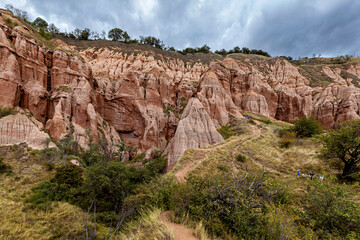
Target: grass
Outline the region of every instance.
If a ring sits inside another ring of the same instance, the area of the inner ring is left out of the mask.
[[[61,202],[56,202],[52,204],[52,210],[47,211],[33,210],[27,207],[25,200],[29,195],[32,187],[44,180],[51,178],[55,171],[46,169],[42,162],[30,155],[25,145],[0,147],[0,155],[3,156],[3,162],[11,166],[12,170],[12,174],[2,175],[0,179],[0,236],[6,239],[78,239],[84,236],[84,225],[85,213],[79,208],[70,204]],[[99,228],[98,232],[101,237],[106,233],[106,229],[102,226],[98,224]]]
[[[4,20],[7,26],[12,28],[18,25],[16,24],[9,18],[3,17]]]
[[[13,115],[17,113],[17,112],[14,108],[8,107],[0,107],[0,120],[3,117],[10,115]]]
[[[281,138],[278,136],[277,129],[284,125],[288,127],[289,123],[281,123],[275,120],[269,124],[263,123],[253,128],[260,128],[261,134],[256,135],[248,133],[232,137],[218,145],[214,146],[210,146],[205,149],[194,149],[186,151],[175,166],[173,172],[175,173],[183,169],[186,165],[191,164],[195,161],[201,162],[195,169],[188,173],[188,175],[194,174],[203,177],[210,177],[218,173],[222,174],[226,172],[243,173],[247,170],[250,172],[261,172],[264,168],[269,171],[271,176],[278,179],[296,179],[296,170],[301,167],[305,171],[313,171],[318,174],[323,173],[332,173],[336,170],[330,168],[330,166],[321,162],[317,157],[320,146],[317,142],[311,139],[295,139],[289,148],[281,148],[280,145]]]
[[[171,229],[167,227],[161,219],[160,215],[162,211],[159,209],[153,209],[155,210],[150,210],[142,213],[140,218],[138,221],[128,224],[123,232],[117,239],[131,239],[135,240],[150,239],[164,239],[171,240],[175,238]]]
[[[60,86],[55,90],[57,91],[70,92],[71,90],[72,89],[68,86]]]

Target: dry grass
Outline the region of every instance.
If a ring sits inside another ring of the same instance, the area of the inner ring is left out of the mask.
[[[170,240],[175,239],[172,230],[168,227],[166,225],[160,217],[161,213],[161,209],[156,209],[143,213],[139,221],[131,224],[133,225],[127,226],[126,233],[121,234],[115,239],[123,240],[127,239],[138,240],[148,239],[159,240]]]
[[[78,239],[84,236],[84,225],[85,213],[78,207],[62,202],[54,202],[52,210],[47,211],[27,209],[24,200],[29,196],[32,187],[44,180],[51,178],[54,173],[47,171],[42,163],[33,159],[29,154],[26,147],[22,145],[23,146],[0,147],[0,155],[4,157],[3,162],[12,167],[12,173],[7,175],[1,175],[0,180],[0,233],[1,239]],[[101,236],[105,232],[100,225],[99,234]]]
[[[271,177],[287,183],[300,191],[304,191],[304,183],[296,180],[296,170],[302,167],[302,171],[308,173],[313,170],[315,174],[331,174],[336,172],[316,156],[321,146],[313,139],[295,139],[293,144],[288,148],[280,148],[280,138],[278,135],[277,130],[282,127],[288,127],[290,124],[271,119],[272,122],[267,124],[262,122],[256,121],[257,134],[251,133],[232,137],[215,146],[210,146],[205,149],[197,149],[187,150],[175,166],[173,172],[175,175],[190,165],[197,166],[188,172],[186,178],[192,175],[204,177],[210,177],[216,174],[238,173],[243,174],[246,170],[250,172],[261,173],[265,168]],[[240,154],[246,157],[245,162],[237,161],[236,157]],[[252,119],[264,119],[261,115],[252,114]]]

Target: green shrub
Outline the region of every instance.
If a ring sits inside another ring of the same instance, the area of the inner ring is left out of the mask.
[[[280,141],[280,147],[283,148],[289,148],[290,146],[293,142],[293,140],[285,137],[283,137]]]
[[[317,134],[318,134],[322,133],[323,129],[321,124],[316,120],[315,116],[312,116],[308,117],[304,116],[298,120],[293,121],[294,125],[292,129],[296,134],[297,137],[311,137]]]
[[[2,156],[1,158],[0,156],[0,174],[4,173],[8,173],[8,174],[12,172],[11,166],[8,165],[2,162],[3,160]]]
[[[156,157],[158,158],[149,159],[144,162],[144,167],[151,173],[149,174],[156,176],[154,175],[162,174],[165,172],[166,164],[166,158],[164,157]]]
[[[32,194],[24,201],[30,205],[25,206],[31,209],[38,209],[46,211],[51,209],[51,204],[54,199],[55,199],[55,195],[57,191],[57,187],[55,183],[53,183],[50,181],[43,181],[32,189]]]
[[[132,160],[134,162],[142,162],[145,156],[145,152],[141,153],[135,156]]]
[[[18,112],[14,109],[10,107],[0,107],[0,118],[10,115],[13,115],[17,113]]]
[[[223,137],[225,139],[231,138],[230,137],[235,135],[235,132],[231,130],[231,126],[228,124],[226,125],[225,125],[218,129],[217,130]]]
[[[264,185],[259,185],[260,180],[254,176],[233,176],[229,177],[223,174],[207,178],[203,178],[191,176],[186,182],[178,185],[171,199],[171,205],[178,217],[188,215],[192,221],[197,222],[201,221],[209,233],[222,239],[248,239],[250,235],[252,239],[266,239],[267,234],[264,230],[267,223],[265,216],[268,206],[263,196],[269,196]]]
[[[244,155],[240,154],[239,153],[236,157],[236,160],[239,162],[245,162],[246,161],[246,157]]]
[[[67,165],[59,167],[56,169],[56,173],[52,180],[51,181],[59,185],[64,184],[69,186],[67,187],[76,187],[74,188],[81,186],[83,182],[82,176],[83,170],[79,167],[73,164],[67,164]]]
[[[49,162],[47,161],[43,163],[47,171],[50,171],[54,169],[55,168],[55,164],[53,162]]]
[[[273,122],[269,119],[259,119],[257,120],[263,123],[268,124],[269,124]]]
[[[320,236],[329,236],[345,238],[354,234],[359,236],[360,232],[360,216],[359,205],[354,198],[355,197],[351,190],[351,186],[345,185],[339,185],[332,182],[331,181],[327,182],[311,181],[308,187],[306,196],[307,204],[305,207],[306,214],[307,216],[306,221],[313,226]]]
[[[253,119],[249,119],[248,122],[253,125],[256,125],[256,123]]]
[[[60,86],[55,90],[60,91],[68,92],[72,90],[71,89],[69,86]]]
[[[135,190],[136,195],[134,197],[141,200],[141,205],[143,209],[154,208],[166,209],[170,209],[171,202],[170,202],[173,192],[176,191],[178,184],[176,180],[173,176],[164,176],[157,178],[153,179],[151,182],[142,184],[138,186]]]
[[[13,22],[12,21],[10,18],[6,18],[5,16],[4,20],[6,24],[10,27],[13,27],[18,26]]]
[[[41,36],[45,39],[48,40],[50,40],[52,37],[50,33],[44,30],[44,28],[39,28],[39,32],[38,32],[40,35]]]

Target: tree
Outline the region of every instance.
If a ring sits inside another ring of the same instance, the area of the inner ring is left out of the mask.
[[[79,39],[81,34],[81,29],[77,28],[75,28],[73,32],[69,34],[73,34],[75,37],[75,38]]]
[[[91,33],[90,29],[86,28],[82,30],[81,29],[80,36],[77,38],[80,40],[88,40],[90,35],[90,31]]]
[[[111,30],[110,30],[108,34],[108,38],[109,38],[113,41],[119,41],[124,39],[123,33],[125,32],[119,28],[115,28]]]
[[[42,29],[47,30],[48,26],[48,23],[43,19],[39,17],[38,17],[33,21],[32,25],[37,28],[39,29],[40,28],[44,28]]]
[[[240,47],[236,46],[233,48],[233,52],[236,53],[240,53],[241,51]]]
[[[129,42],[130,38],[131,39],[127,32],[125,31],[124,31],[122,36],[124,40],[124,42]]]
[[[305,116],[300,119],[293,122],[294,124],[293,131],[296,133],[297,137],[312,137],[313,135],[320,134],[322,131],[322,125],[316,120],[315,116],[305,117],[307,116]]]
[[[242,53],[246,54],[250,54],[250,49],[245,47],[243,47],[241,51],[242,51]]]
[[[140,37],[140,43],[152,46],[157,48],[162,49],[165,47],[163,43],[160,39],[150,36],[145,37],[141,36]]]
[[[5,7],[5,9],[9,10],[17,17],[25,21],[26,22],[30,23],[29,18],[29,16],[27,12],[17,8],[13,7],[14,6],[10,4],[6,4]]]
[[[103,30],[102,29],[101,35],[101,39],[104,39],[105,41],[106,37],[106,32]]]
[[[95,31],[91,31],[90,36],[90,38],[94,40],[98,40],[100,37],[99,33]]]
[[[345,184],[339,185],[330,181],[328,182],[311,181],[307,189],[306,197],[307,203],[304,208],[307,216],[306,221],[309,221],[310,225],[313,225],[315,230],[319,232],[324,239],[330,239],[331,235],[326,234],[328,233],[338,235],[345,239],[347,235],[351,235],[351,232],[359,231],[360,227],[360,222],[358,205],[355,200],[353,191],[350,186]]]
[[[322,157],[326,159],[336,159],[342,161],[344,164],[343,172],[342,175],[343,177],[348,176],[359,171],[360,153],[360,120],[355,120],[353,121],[345,122],[338,127],[334,130],[330,130],[328,134],[325,135],[320,138],[323,143],[322,153]]]
[[[57,28],[52,22],[48,27],[48,31],[53,34],[58,34],[60,32],[59,29],[60,28]]]
[[[215,53],[220,55],[225,56],[228,52],[224,49],[220,49],[222,50],[216,50]]]

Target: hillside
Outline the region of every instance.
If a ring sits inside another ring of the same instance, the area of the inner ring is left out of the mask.
[[[185,117],[183,111],[191,98],[196,98],[201,102],[195,107],[205,109],[215,127],[211,131],[227,124],[232,115],[241,118],[241,110],[256,113],[280,120],[290,122],[303,116],[316,115],[318,119],[326,128],[330,128],[343,121],[359,118],[359,70],[360,66],[355,58],[301,60],[289,62],[282,58],[272,58],[248,54],[230,54],[225,58],[213,53],[206,54],[200,53],[183,55],[176,52],[161,50],[147,45],[133,44],[102,40],[92,41],[83,41],[63,38],[47,40],[43,38],[33,29],[13,16],[9,11],[1,10],[1,41],[2,61],[0,87],[0,106],[27,109],[39,123],[31,127],[40,131],[46,131],[54,141],[58,141],[70,133],[77,139],[82,147],[86,147],[91,135],[96,139],[101,138],[114,145],[121,140],[134,149],[130,154],[130,159],[143,152],[149,157],[155,150],[163,150],[170,155],[168,167],[173,165],[184,150],[194,147],[200,147],[218,142],[221,138],[211,137],[206,143],[199,140],[182,142],[175,150],[173,142],[177,142],[176,132],[184,131],[177,128]],[[24,141],[31,144],[25,134],[23,138],[11,137],[17,132],[8,132],[8,128],[1,127],[1,135],[6,136],[6,141],[2,140],[2,144],[16,144]],[[42,137],[37,144],[44,142],[46,138]],[[5,122],[1,119],[0,126],[5,126]]]
[[[193,179],[207,179],[214,182],[219,176],[232,177],[238,176],[242,178],[248,173],[258,179],[265,170],[265,183],[271,189],[276,189],[278,194],[274,200],[278,213],[285,217],[282,223],[286,230],[283,234],[286,239],[303,238],[308,238],[313,235],[318,236],[311,227],[303,227],[299,222],[303,217],[304,212],[303,205],[309,190],[309,186],[319,181],[319,174],[324,175],[326,180],[330,182],[333,175],[340,171],[337,167],[318,158],[319,151],[321,147],[316,138],[304,139],[292,137],[292,144],[288,147],[282,147],[281,142],[284,139],[279,136],[281,129],[288,128],[290,124],[276,120],[260,115],[242,112],[245,115],[251,115],[250,120],[240,119],[232,119],[225,129],[219,130],[227,139],[217,144],[201,148],[192,149],[185,152],[169,173],[151,181],[138,189],[137,194],[129,199],[134,204],[138,201],[143,202],[142,213],[140,219],[127,222],[117,239],[143,239],[146,235],[149,239],[158,235],[157,239],[172,239],[174,227],[178,228],[176,224],[168,224],[169,219],[187,226],[198,239],[210,239],[211,231],[206,234],[207,225],[202,227],[192,215],[185,217],[181,215],[180,207],[175,204],[167,205],[166,201],[183,201],[178,199],[181,195],[184,187],[189,184],[193,184]],[[12,171],[2,175],[0,184],[3,197],[0,203],[3,215],[0,234],[12,238],[43,239],[56,239],[60,238],[73,239],[78,239],[85,234],[84,224],[86,217],[86,211],[65,202],[51,201],[52,208],[44,211],[34,205],[43,203],[32,203],[27,200],[35,192],[30,190],[42,181],[54,178],[55,171],[50,169],[48,160],[44,158],[41,152],[32,150],[24,145],[0,148],[4,163],[11,166]],[[149,206],[174,210],[178,215],[164,219],[160,210],[143,213]],[[316,180],[302,179],[296,180],[296,171],[300,167],[304,173],[314,172]],[[106,239],[107,227],[99,221],[97,225],[97,236],[101,239]],[[355,193],[359,190],[357,184],[346,190]],[[56,167],[61,167],[63,163],[60,159],[55,161]],[[174,176],[179,186],[175,187],[171,181]],[[93,219],[90,215],[90,233],[93,228]],[[270,206],[269,214],[275,214]],[[170,190],[171,196],[163,195]],[[91,168],[84,166],[86,173]],[[283,203],[278,205],[279,198]],[[272,221],[278,221],[276,216]],[[273,232],[274,236],[278,234]]]
[[[163,50],[143,44],[101,40],[75,40],[57,35],[46,39],[28,23],[15,17],[10,11],[0,9],[0,195],[0,236],[6,239],[176,239],[181,231],[198,239],[360,239],[359,184],[338,177],[343,165],[319,157],[322,145],[318,137],[296,137],[296,133],[290,129],[294,120],[313,115],[327,131],[347,121],[360,118],[360,63],[358,58],[343,57],[302,59],[288,61],[284,58],[238,53],[229,54],[225,57],[214,53],[181,54],[177,52]],[[299,167],[304,174],[315,173],[315,181],[307,178],[296,179],[296,173]],[[320,181],[319,175],[325,176],[325,181]]]

